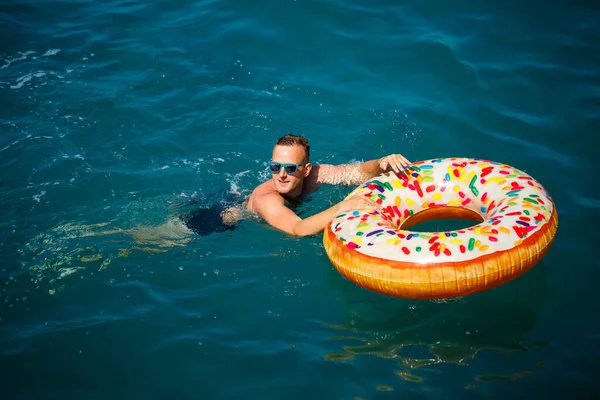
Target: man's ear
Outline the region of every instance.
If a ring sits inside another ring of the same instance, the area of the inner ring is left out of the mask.
[[[308,177],[312,169],[312,165],[311,163],[307,163],[305,166],[304,173],[304,177]]]

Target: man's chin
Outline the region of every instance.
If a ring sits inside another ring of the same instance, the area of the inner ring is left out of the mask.
[[[284,184],[278,183],[275,185],[277,192],[283,195],[289,194],[292,190],[293,188],[291,184]]]
[[[278,185],[277,187],[276,185],[277,192],[283,195],[285,195],[289,193],[290,192],[290,188],[286,186],[281,187],[283,186]]]

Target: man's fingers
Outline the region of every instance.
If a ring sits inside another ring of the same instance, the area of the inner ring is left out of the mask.
[[[408,169],[410,165],[410,163],[405,157],[401,155],[397,155],[398,157],[398,161],[402,169]]]
[[[368,200],[366,205],[364,206],[376,209],[380,208],[379,207],[379,205],[374,201],[370,199],[366,199]]]
[[[410,165],[410,161],[400,154],[393,154],[383,158],[380,164],[381,170],[386,170],[391,167],[395,173],[399,173],[403,170],[409,169]]]
[[[395,154],[391,156],[393,163],[393,168],[394,172],[399,173],[402,168],[403,168],[402,161],[399,155]]]
[[[365,206],[377,207],[377,203],[374,200],[367,196],[362,196],[361,199]]]
[[[402,156],[398,155],[394,155],[395,168],[394,169],[395,172],[398,173],[402,170],[407,168],[407,165],[404,158]]]
[[[395,172],[399,172],[401,165],[399,157],[397,155],[393,155],[389,158],[391,158],[392,168]]]

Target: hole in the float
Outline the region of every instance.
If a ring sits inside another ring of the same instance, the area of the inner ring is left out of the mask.
[[[483,222],[483,219],[479,213],[469,209],[461,207],[456,207],[446,206],[444,207],[439,207],[423,210],[410,217],[402,224],[401,229],[405,229],[418,232],[427,232],[450,231],[464,229]]]

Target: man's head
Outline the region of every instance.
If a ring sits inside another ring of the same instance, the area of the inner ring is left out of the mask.
[[[309,162],[310,148],[307,138],[292,134],[288,134],[278,139],[273,150],[271,161],[271,167],[272,177],[276,190],[281,194],[291,196],[298,196],[302,191],[302,187],[303,181],[310,173],[312,166]]]

